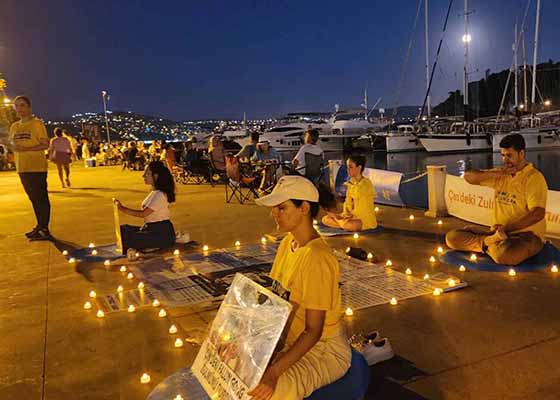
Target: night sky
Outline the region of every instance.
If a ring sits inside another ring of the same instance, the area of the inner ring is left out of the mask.
[[[178,120],[216,117],[241,118],[245,111],[249,119],[299,111],[332,111],[336,102],[342,106],[359,106],[367,83],[371,105],[381,96],[383,106],[390,107],[394,102],[403,62],[417,9],[417,0],[277,1],[164,1],[2,0],[0,7],[0,71],[8,81],[8,95],[28,94],[34,102],[34,113],[44,118],[66,117],[74,113],[102,110],[100,91],[106,89],[111,95],[110,108],[162,116]],[[471,0],[471,71],[471,80],[480,79],[487,68],[497,71],[511,66],[515,18],[522,19],[527,0]],[[443,100],[448,91],[461,88],[463,55],[461,39],[463,0],[455,0],[433,88],[434,103]],[[422,12],[417,28],[400,105],[421,105],[424,93],[424,40]],[[560,60],[560,0],[542,0],[541,35],[538,61]],[[431,63],[440,37],[448,0],[430,0]],[[526,37],[528,62],[532,64],[532,55],[536,0],[532,0]]]

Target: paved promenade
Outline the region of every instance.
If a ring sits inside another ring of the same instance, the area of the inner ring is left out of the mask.
[[[27,242],[23,234],[35,225],[31,207],[14,172],[0,172],[0,262],[3,278],[0,282],[0,400],[117,399],[142,400],[156,384],[180,368],[191,364],[199,348],[195,344],[176,349],[168,329],[172,323],[178,326],[181,337],[201,338],[215,314],[215,310],[170,309],[167,318],[158,318],[156,308],[143,309],[133,314],[117,312],[102,320],[81,309],[90,289],[100,293],[113,292],[118,284],[133,287],[115,267],[107,268],[100,264],[70,265],[51,242]],[[439,297],[425,296],[399,302],[397,306],[379,306],[356,312],[349,322],[353,331],[378,329],[389,338],[398,357],[373,369],[374,378],[367,399],[558,399],[560,391],[560,369],[557,364],[560,351],[560,277],[548,272],[520,273],[514,278],[506,274],[468,271],[461,276],[472,286]],[[80,165],[72,169],[72,189],[61,189],[55,171],[50,171],[49,184],[52,207],[51,231],[58,240],[85,247],[90,242],[105,244],[114,242],[111,197],[118,197],[125,205],[138,207],[148,191],[139,172],[121,171],[119,167],[84,168]],[[190,233],[193,240],[211,247],[230,247],[237,239],[244,243],[257,242],[263,234],[275,231],[267,209],[253,205],[225,204],[223,186],[179,186],[178,202],[171,209],[176,228]],[[432,267],[427,260],[443,242],[443,232],[464,223],[447,217],[441,227],[420,212],[392,207],[381,207],[380,220],[388,229],[373,236],[358,239],[358,246],[375,253],[381,260],[392,259],[395,269],[402,271],[409,267],[418,275],[437,270],[458,272],[438,263]],[[343,248],[357,243],[351,237],[328,239],[334,248]],[[153,381],[141,386],[139,379],[143,372],[149,372]],[[132,217],[122,217],[121,222],[136,223]],[[413,223],[407,219],[411,211],[417,217]]]

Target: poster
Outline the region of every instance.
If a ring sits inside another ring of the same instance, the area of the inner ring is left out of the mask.
[[[224,400],[238,400],[250,398],[247,393],[258,384],[272,356],[291,311],[291,304],[241,274],[236,274],[212,324],[210,331],[199,352],[192,367],[193,373],[211,398],[218,398]]]

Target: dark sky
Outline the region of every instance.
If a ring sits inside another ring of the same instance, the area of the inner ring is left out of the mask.
[[[44,117],[67,116],[75,112],[101,111],[100,91],[106,89],[112,94],[110,107],[115,110],[130,110],[179,120],[213,117],[242,117],[244,110],[249,119],[295,111],[332,111],[336,102],[342,106],[359,106],[364,88],[368,84],[370,103],[382,96],[382,105],[389,107],[394,103],[401,70],[416,12],[417,0],[358,0],[230,1],[36,0],[2,0],[0,7],[0,71],[8,80],[9,95],[24,93],[32,97],[35,114]],[[512,60],[513,27],[516,17],[521,19],[527,0],[471,0],[472,80],[482,77],[486,68],[496,71],[509,67]],[[463,55],[460,39],[463,29],[462,0],[455,0],[433,89],[434,101],[441,101],[449,90],[461,87]],[[416,31],[400,104],[421,104],[424,93],[424,68],[423,15]],[[560,0],[543,0],[539,60],[560,59]],[[432,61],[440,36],[448,0],[430,0],[430,21]],[[529,63],[532,59],[536,0],[532,0],[528,21],[527,48]]]

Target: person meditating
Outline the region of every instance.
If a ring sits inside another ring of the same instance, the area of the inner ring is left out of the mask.
[[[134,253],[138,250],[150,248],[166,248],[172,246],[175,241],[175,231],[173,225],[170,220],[170,215],[169,204],[175,202],[175,185],[172,175],[162,161],[151,161],[145,169],[143,176],[145,184],[152,186],[152,190],[142,203],[141,209],[139,210],[126,207],[116,198],[114,201],[120,211],[128,215],[144,219],[144,224],[142,227],[123,224],[120,228],[123,248],[123,254]]]
[[[471,184],[491,187],[495,190],[494,205],[493,225],[490,231],[486,229],[474,226],[448,232],[446,236],[446,244],[452,249],[482,253],[488,254],[496,264],[511,265],[517,265],[540,252],[544,244],[546,228],[545,213],[548,188],[545,178],[532,164],[527,162],[525,158],[525,142],[523,136],[519,134],[510,134],[503,138],[500,144],[504,168],[481,171],[474,170],[465,172],[465,180]]]
[[[313,220],[319,212],[319,203],[325,205],[329,200],[326,192],[320,197],[318,189],[307,178],[300,176],[284,176],[278,181],[271,194],[255,200],[257,204],[272,207],[271,213],[279,231],[287,234],[279,246],[270,275],[273,280],[272,290],[290,302],[293,308],[275,355],[265,372],[259,384],[249,393],[253,400],[298,400],[309,396],[312,392],[341,378],[348,370],[351,360],[351,351],[342,321],[341,292],[339,285],[340,273],[339,264],[330,247],[313,227]]]
[[[366,160],[364,156],[358,155],[352,155],[347,160],[347,169],[350,180],[346,182],[347,188],[346,198],[343,207],[343,212],[340,214],[329,213],[322,218],[322,223],[327,226],[352,232],[377,228],[377,222],[374,210],[374,199],[376,195],[373,185],[369,179],[363,176]]]

